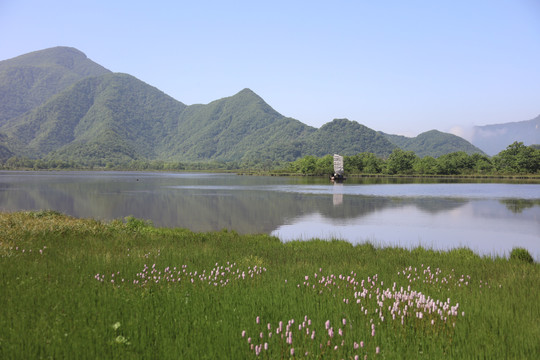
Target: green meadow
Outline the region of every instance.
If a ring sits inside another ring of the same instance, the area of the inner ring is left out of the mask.
[[[269,235],[240,235],[234,232],[194,233],[184,229],[157,228],[141,220],[130,218],[125,221],[102,222],[90,219],[77,219],[51,211],[0,213],[0,359],[252,359],[356,359],[447,358],[536,359],[540,353],[540,264],[527,261],[527,255],[508,258],[479,257],[466,248],[443,252],[424,249],[379,248],[369,243],[354,246],[346,242],[317,240],[284,243]]]

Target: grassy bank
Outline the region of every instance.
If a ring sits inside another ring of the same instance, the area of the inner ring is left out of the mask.
[[[354,246],[342,241],[317,241],[281,243],[278,239],[265,235],[239,235],[233,232],[195,233],[186,230],[155,228],[135,219],[108,223],[67,217],[53,212],[23,213],[0,213],[0,358],[127,358],[186,359],[299,358],[360,359],[369,358],[536,358],[540,352],[540,265],[504,259],[481,258],[466,249],[443,252],[425,250],[381,249],[368,244]]]

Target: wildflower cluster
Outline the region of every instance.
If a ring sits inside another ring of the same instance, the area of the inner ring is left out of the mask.
[[[217,287],[223,287],[228,285],[235,281],[252,279],[256,279],[266,272],[266,267],[250,266],[245,270],[240,270],[235,263],[228,262],[224,265],[216,264],[210,271],[204,270],[202,272],[189,270],[187,265],[182,265],[178,267],[172,267],[168,266],[160,270],[155,263],[150,266],[144,264],[143,269],[132,278],[128,278],[121,276],[120,272],[112,273],[108,276],[98,273],[93,277],[100,282],[108,282],[114,284],[124,283],[127,282],[134,285],[143,287],[158,284],[169,284],[169,285],[186,283],[195,285],[202,284]]]
[[[425,284],[436,285],[439,289],[446,288],[450,290],[453,288],[469,287],[472,283],[470,275],[457,275],[453,268],[450,273],[445,275],[441,269],[437,268],[433,270],[430,266],[424,267],[423,264],[419,268],[410,266],[405,268],[397,273],[398,276],[405,277],[410,284],[420,283]],[[486,287],[491,288],[491,285],[479,279],[479,288]]]
[[[406,276],[409,284],[406,288],[393,283],[391,287],[385,287],[378,274],[360,280],[354,270],[349,274],[325,274],[320,267],[318,272],[303,276],[302,281],[296,284],[297,288],[315,292],[315,296],[330,295],[349,307],[353,322],[344,318],[336,326],[328,319],[324,324],[324,328],[313,323],[307,315],[299,325],[292,318],[285,323],[281,321],[275,326],[270,323],[262,325],[260,317],[256,317],[257,331],[253,334],[248,334],[247,330],[243,330],[241,335],[253,355],[271,358],[302,357],[308,358],[319,357],[340,357],[358,359],[379,354],[382,348],[376,344],[380,339],[376,335],[380,329],[393,328],[410,329],[445,335],[454,330],[458,316],[465,316],[458,303],[452,304],[450,297],[444,301],[435,299],[410,287],[417,281],[430,284],[449,284],[452,280],[457,286],[469,284],[470,277],[463,276],[459,277],[453,275],[443,276],[441,270],[437,268],[433,273],[428,266],[420,275],[416,269],[409,267],[399,273]]]
[[[415,328],[425,328],[425,323],[432,326],[432,331],[446,331],[448,326],[455,327],[455,320],[459,312],[459,303],[452,304],[450,297],[444,301],[435,299],[411,288],[410,284],[405,288],[394,283],[391,287],[384,288],[384,281],[379,281],[377,273],[364,279],[357,279],[356,273],[352,272],[348,275],[323,274],[321,269],[311,277],[305,274],[303,283],[296,286],[304,286],[313,290],[318,294],[322,294],[326,292],[333,292],[335,297],[337,293],[343,303],[356,307],[358,312],[369,319],[371,334],[375,337],[376,327],[387,321],[398,322],[403,325],[412,320]],[[460,314],[464,317],[464,311]]]
[[[410,266],[405,268],[397,273],[398,276],[405,277],[408,282],[412,284],[420,282],[425,284],[438,285],[440,289],[444,286],[453,286],[460,287],[469,285],[471,279],[470,275],[465,275],[457,276],[453,268],[450,274],[444,275],[442,270],[438,268],[434,270],[429,266],[426,267],[422,264],[420,268]]]
[[[241,332],[242,341],[247,345],[247,349],[254,355],[258,357],[279,358],[295,357],[300,358],[321,358],[343,356],[357,360],[363,358],[367,358],[369,352],[379,355],[381,348],[372,343],[368,348],[367,341],[359,339],[353,339],[352,335],[345,334],[353,328],[344,317],[335,327],[329,320],[325,321],[324,327],[320,324],[315,324],[307,315],[299,322],[292,318],[286,322],[280,321],[276,326],[270,323],[264,324],[259,316],[256,317],[256,332],[252,335],[245,330]]]
[[[47,250],[47,246],[44,245],[43,247],[38,249],[34,249],[16,246],[11,246],[5,249],[6,250],[2,253],[2,257],[8,257],[12,256],[16,254],[26,255],[35,254],[44,255],[46,248]]]

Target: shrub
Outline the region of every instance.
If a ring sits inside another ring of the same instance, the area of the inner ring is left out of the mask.
[[[36,211],[30,212],[30,215],[36,218],[58,217],[62,217],[64,215],[60,212],[55,210],[38,210],[40,211]]]
[[[530,263],[533,263],[534,261],[530,253],[526,249],[522,248],[513,248],[510,255],[510,260],[519,261]]]
[[[480,256],[476,254],[470,249],[463,247],[461,248],[456,248],[449,251],[449,255],[450,255],[456,258],[455,259],[462,261],[472,261],[480,259]]]
[[[126,227],[132,230],[137,231],[146,228],[153,227],[153,223],[150,221],[148,221],[141,219],[136,218],[132,216],[129,216],[125,218],[126,222]]]

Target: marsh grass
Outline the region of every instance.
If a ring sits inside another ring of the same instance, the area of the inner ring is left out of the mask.
[[[157,358],[161,359],[322,358],[536,358],[540,352],[540,264],[477,256],[467,248],[441,252],[420,248],[411,251],[397,248],[378,248],[368,243],[354,246],[346,242],[317,240],[285,243],[266,235],[240,235],[234,232],[194,233],[184,229],[155,228],[149,223],[135,219],[106,223],[88,219],[77,219],[54,212],[0,213],[0,358]]]

